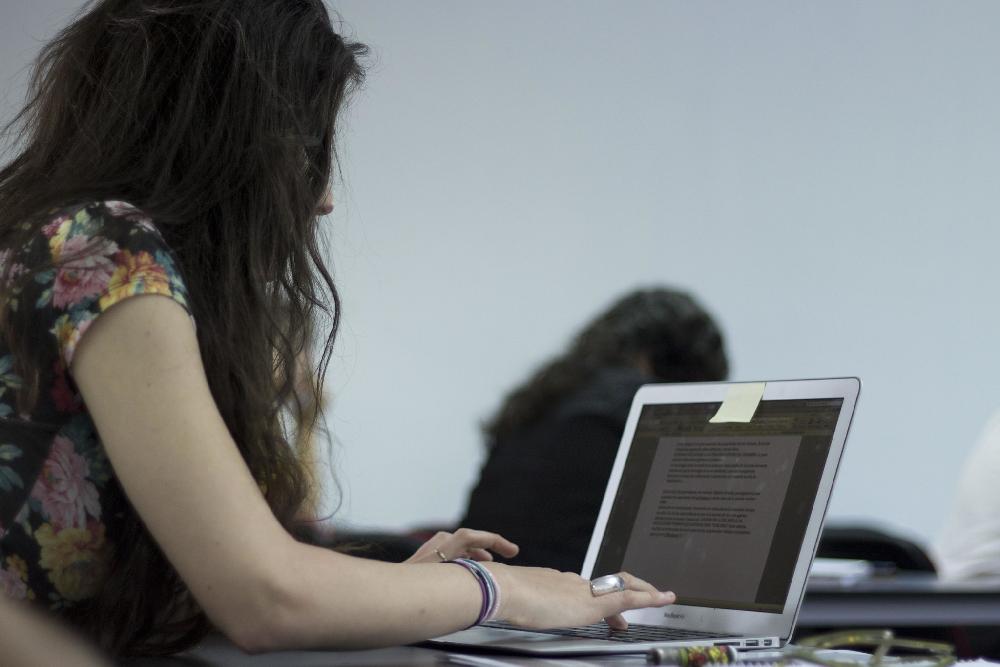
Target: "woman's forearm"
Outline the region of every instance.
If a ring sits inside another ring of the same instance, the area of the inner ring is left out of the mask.
[[[358,558],[295,542],[288,549],[282,584],[276,588],[278,598],[262,623],[237,640],[246,650],[259,651],[293,647],[364,648],[404,644],[448,633],[469,626],[477,617],[482,600],[479,585],[471,574],[461,566],[437,563],[393,564]]]
[[[29,608],[27,603],[8,599],[0,593],[0,628],[4,629],[0,643],[0,665],[59,665],[65,667],[107,667],[111,664],[101,657],[93,647],[61,625],[57,619],[45,616],[37,610]]]

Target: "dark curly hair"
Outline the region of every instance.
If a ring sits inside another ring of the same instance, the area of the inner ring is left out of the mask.
[[[723,381],[729,374],[722,333],[709,314],[687,293],[663,288],[648,288],[628,293],[588,324],[575,338],[567,351],[535,372],[528,381],[510,393],[498,411],[483,427],[489,447],[500,437],[527,426],[540,418],[563,398],[585,385],[600,370],[611,367],[647,367],[651,382]]]
[[[339,300],[317,236],[317,206],[335,170],[335,123],[345,98],[362,81],[364,46],[347,42],[337,33],[321,0],[94,0],[45,47],[34,67],[27,104],[8,127],[14,155],[0,171],[0,249],[16,250],[37,234],[54,208],[109,199],[129,201],[151,216],[176,254],[190,297],[200,348],[212,394],[233,437],[277,518],[291,529],[313,483],[294,443],[311,429],[339,319]],[[206,633],[209,623],[133,509],[125,502],[124,528],[115,543],[109,574],[96,596],[64,612],[115,655],[169,653],[189,646]],[[3,331],[27,383],[18,400],[30,399],[37,377],[38,342],[20,335],[29,325],[5,300],[44,267],[32,266],[27,274],[3,281]],[[317,331],[326,342],[311,373],[295,367],[310,345],[309,331]],[[301,390],[301,378],[313,378],[307,391]]]

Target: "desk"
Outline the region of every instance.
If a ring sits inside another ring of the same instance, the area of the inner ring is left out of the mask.
[[[972,582],[940,582],[934,575],[915,574],[840,583],[832,582],[810,582],[798,622],[798,628],[877,627],[905,628],[910,627],[995,627],[1000,634],[1000,580]]]
[[[463,664],[459,655],[430,648],[402,647],[364,651],[289,651],[250,656],[243,653],[221,636],[211,636],[195,650],[183,656],[168,658],[151,658],[123,663],[129,667],[266,667],[398,667],[445,666],[458,667]],[[610,665],[617,667],[648,667],[644,655],[576,658],[570,658],[575,666]],[[522,656],[485,655],[481,653],[480,658],[486,657],[496,665],[537,666],[552,665],[552,658],[530,658]]]
[[[822,631],[852,627],[891,628],[900,636],[948,641],[955,646],[960,657],[985,656],[1000,658],[1000,580],[988,580],[973,582],[943,582],[928,574],[913,574],[840,583],[810,582],[800,614],[795,639]]]
[[[961,583],[938,582],[933,576],[913,575],[845,583],[810,583],[800,615],[797,636],[803,636],[819,630],[853,627],[886,627],[896,629],[900,635],[906,635],[908,628],[916,629],[936,628],[952,631],[957,628],[963,633],[960,637],[943,637],[958,643],[964,638],[970,645],[958,649],[968,655],[1000,655],[1000,581]],[[405,647],[355,652],[295,651],[246,656],[221,636],[213,636],[185,657],[139,660],[128,663],[137,667],[234,666],[314,667],[325,666],[352,667],[422,665],[458,665],[450,653],[426,648]],[[644,656],[575,658],[576,665],[614,665],[621,667],[645,665]],[[500,665],[545,665],[547,660],[512,656],[491,656]]]

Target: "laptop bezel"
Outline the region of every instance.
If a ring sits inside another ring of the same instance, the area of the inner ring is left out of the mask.
[[[685,629],[717,632],[721,636],[776,636],[786,643],[793,631],[804,593],[809,568],[817,547],[821,528],[828,508],[841,458],[853,418],[861,383],[856,377],[822,379],[767,381],[762,401],[841,398],[843,402],[793,575],[782,613],[770,613],[742,610],[710,608],[677,604],[661,609],[644,609],[627,612],[625,616],[629,622]],[[715,383],[654,384],[641,387],[634,397],[581,573],[587,579],[607,573],[593,572],[642,408],[650,404],[722,402],[735,382]]]

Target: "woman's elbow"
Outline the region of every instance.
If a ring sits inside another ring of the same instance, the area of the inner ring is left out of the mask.
[[[260,581],[253,585],[248,585],[229,600],[221,601],[217,613],[210,615],[217,628],[243,652],[254,654],[290,648],[294,648],[295,627],[300,622],[294,618],[295,600],[284,580],[288,577],[277,576]]]

